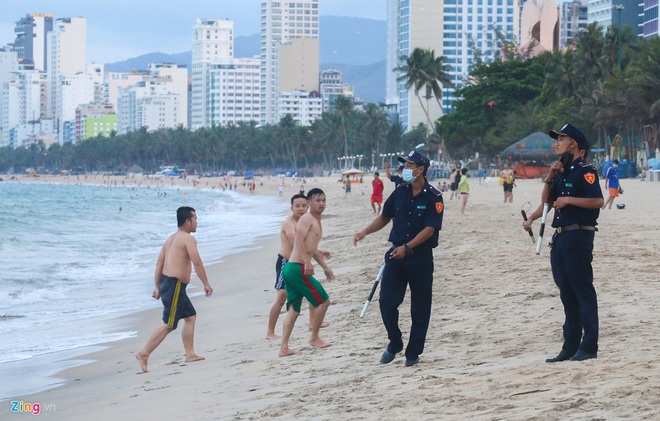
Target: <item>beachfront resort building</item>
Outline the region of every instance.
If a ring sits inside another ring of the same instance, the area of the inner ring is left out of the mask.
[[[43,71],[47,71],[47,33],[53,30],[53,15],[47,14],[31,13],[20,19],[16,23],[14,31],[16,35],[12,48],[17,54],[19,62],[23,65],[25,69],[31,69]]]
[[[179,95],[179,101],[177,122],[184,127],[188,127],[188,71],[186,67],[175,64],[167,63],[152,63],[148,65],[148,72],[151,76],[169,78],[171,82],[170,86],[171,92]]]
[[[660,36],[659,25],[659,16],[660,0],[644,0],[643,7],[643,14],[642,33],[643,37],[647,38],[653,36]]]
[[[179,117],[180,95],[174,92],[172,79],[168,77],[159,77],[146,75],[137,83],[127,88],[118,88],[117,111],[117,133],[122,134],[144,128],[149,131],[153,131],[163,128],[174,128],[180,125]]]
[[[319,0],[298,0],[294,2],[287,2],[276,0],[261,0],[261,93],[261,109],[260,124],[276,124],[281,116],[277,113],[280,108],[279,94],[284,91],[284,104],[290,100],[294,91],[318,91],[318,76]]]
[[[241,122],[259,122],[260,114],[260,58],[232,58],[223,60],[213,60],[210,65],[210,84],[209,88],[210,96],[210,120],[211,126],[224,126]]]
[[[192,89],[190,117],[190,128],[195,129],[211,126],[210,77],[211,63],[215,60],[228,60],[234,57],[233,42],[234,22],[230,20],[197,19],[192,29]]]
[[[573,0],[561,4],[560,18],[559,43],[560,49],[565,49],[578,31],[585,29],[588,23],[588,4],[587,0]]]
[[[644,11],[645,6],[653,2],[658,3],[657,0],[588,0],[588,23],[596,22],[603,30],[607,29],[610,25],[623,26],[628,25],[632,27],[635,33],[639,36],[644,36],[644,20],[645,16]]]
[[[321,71],[319,79],[319,86],[322,99],[322,112],[327,112],[332,111],[335,100],[340,96],[345,96],[354,99],[354,91],[353,86],[343,82],[342,73],[336,69],[329,69],[327,70]]]
[[[465,78],[477,62],[490,62],[500,56],[502,40],[513,41],[518,34],[520,9],[518,0],[397,0],[388,0],[388,13],[387,72],[401,64],[397,57],[408,56],[416,48],[432,49],[436,57],[445,56],[450,69],[448,73],[453,86],[443,86],[442,110],[435,100],[425,101],[428,105],[432,122],[443,114],[452,112],[453,104],[455,100],[454,91],[462,87]],[[387,76],[387,92],[386,97],[388,108],[398,108],[400,122],[409,130],[421,123],[426,123],[426,116],[419,101],[412,90],[405,89],[405,81],[394,82],[401,75],[396,73]]]
[[[322,112],[322,99],[320,93],[316,91],[309,92],[302,90],[287,92],[280,92],[278,96],[278,107],[277,112],[280,118],[289,114],[297,124],[301,126],[309,126],[317,119],[321,118]]]
[[[76,110],[75,127],[75,137],[77,141],[95,137],[99,135],[109,137],[113,132],[117,132],[117,115],[111,104],[92,103],[79,106]]]

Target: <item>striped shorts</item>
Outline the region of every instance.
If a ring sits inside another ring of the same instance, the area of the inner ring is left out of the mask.
[[[163,311],[163,322],[167,325],[169,329],[176,330],[179,319],[195,316],[196,312],[189,298],[186,293],[186,284],[175,278],[164,275],[161,276],[159,291],[164,308]]]

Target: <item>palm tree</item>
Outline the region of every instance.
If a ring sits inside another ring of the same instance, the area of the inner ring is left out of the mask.
[[[346,127],[346,120],[349,115],[354,112],[354,103],[352,98],[343,95],[339,95],[333,102],[333,106],[332,108],[333,112],[339,116],[341,121],[344,139],[344,152],[345,156],[348,156],[348,139]]]
[[[413,89],[427,118],[427,133],[430,133],[431,127],[431,120],[429,112],[429,99],[435,98],[442,116],[442,87],[447,86],[451,87],[452,85],[448,72],[450,70],[450,66],[444,62],[448,59],[445,56],[435,57],[435,52],[430,49],[415,48],[412,52],[410,56],[401,56],[400,60],[403,64],[393,70],[402,74],[397,81],[405,81],[405,86],[408,90]],[[424,87],[426,103],[426,108],[419,94]]]
[[[358,129],[367,139],[367,143],[372,151],[377,157],[380,153],[380,147],[381,141],[388,131],[390,127],[389,118],[381,108],[381,107],[373,103],[368,103],[361,117]]]

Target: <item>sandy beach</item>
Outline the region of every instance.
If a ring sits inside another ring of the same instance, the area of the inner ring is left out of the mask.
[[[253,249],[229,257],[207,268],[215,292],[211,298],[193,297],[198,314],[195,342],[196,352],[207,360],[185,365],[179,330],[172,333],[151,356],[148,373],[142,374],[134,356],[160,322],[161,309],[123,315],[116,325],[139,332],[135,338],[107,344],[105,349],[72,359],[87,362],[54,375],[65,382],[60,387],[12,400],[41,404],[41,418],[57,420],[121,419],[240,420],[265,419],[354,420],[571,420],[660,419],[660,364],[657,359],[660,342],[660,278],[658,274],[660,255],[660,183],[623,179],[624,194],[615,200],[626,208],[601,211],[594,249],[594,282],[599,298],[600,334],[598,360],[549,364],[543,361],[561,350],[563,312],[557,289],[552,280],[547,246],[538,257],[528,234],[522,228],[521,207],[526,201],[537,207],[542,186],[539,180],[518,180],[512,205],[503,203],[503,192],[497,182],[483,183],[470,178],[471,193],[466,216],[460,216],[460,203],[445,194],[445,216],[435,259],[433,310],[424,354],[419,365],[407,369],[400,353],[392,364],[379,365],[379,358],[388,343],[375,299],[363,320],[358,317],[388,247],[389,226],[353,247],[352,236],[374,218],[369,202],[372,176],[365,176],[363,184],[356,184],[346,199],[337,177],[310,179],[305,188],[320,187],[328,194],[320,247],[334,254],[328,262],[337,279],[323,283],[332,301],[321,336],[333,345],[325,350],[309,347],[306,306],[292,334],[291,347],[303,352],[287,358],[278,357],[279,342],[265,340],[268,312],[274,299],[274,266],[279,243],[278,233],[259,239]],[[30,182],[148,183],[143,179],[51,177]],[[278,195],[278,179],[268,178],[262,187],[257,177],[256,195]],[[409,294],[401,307],[400,323],[406,341],[410,323]],[[282,201],[296,194],[300,185],[287,178]],[[219,179],[201,179],[198,188],[218,186]],[[5,400],[0,418],[9,418],[11,403]],[[193,187],[192,179],[175,181]],[[394,185],[386,180],[386,197]],[[281,334],[282,314],[276,332]]]

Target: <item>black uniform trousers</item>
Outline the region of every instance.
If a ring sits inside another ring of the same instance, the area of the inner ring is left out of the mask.
[[[412,323],[408,345],[405,354],[407,359],[416,359],[423,351],[431,314],[433,275],[434,266],[432,249],[429,248],[411,255],[406,255],[404,259],[398,260],[388,258],[392,250],[391,248],[385,255],[385,269],[382,277],[379,303],[383,322],[388,334],[389,343],[387,350],[393,353],[399,353],[403,348],[402,333],[398,325],[399,314],[398,307],[403,301],[408,284],[411,291],[411,315]]]
[[[563,327],[564,344],[562,348],[572,354],[580,350],[589,353],[595,353],[598,348],[598,317],[597,298],[593,283],[592,257],[594,237],[594,231],[580,230],[574,230],[554,234],[551,252],[551,265],[554,280],[560,291],[560,297],[564,308],[565,320]]]

